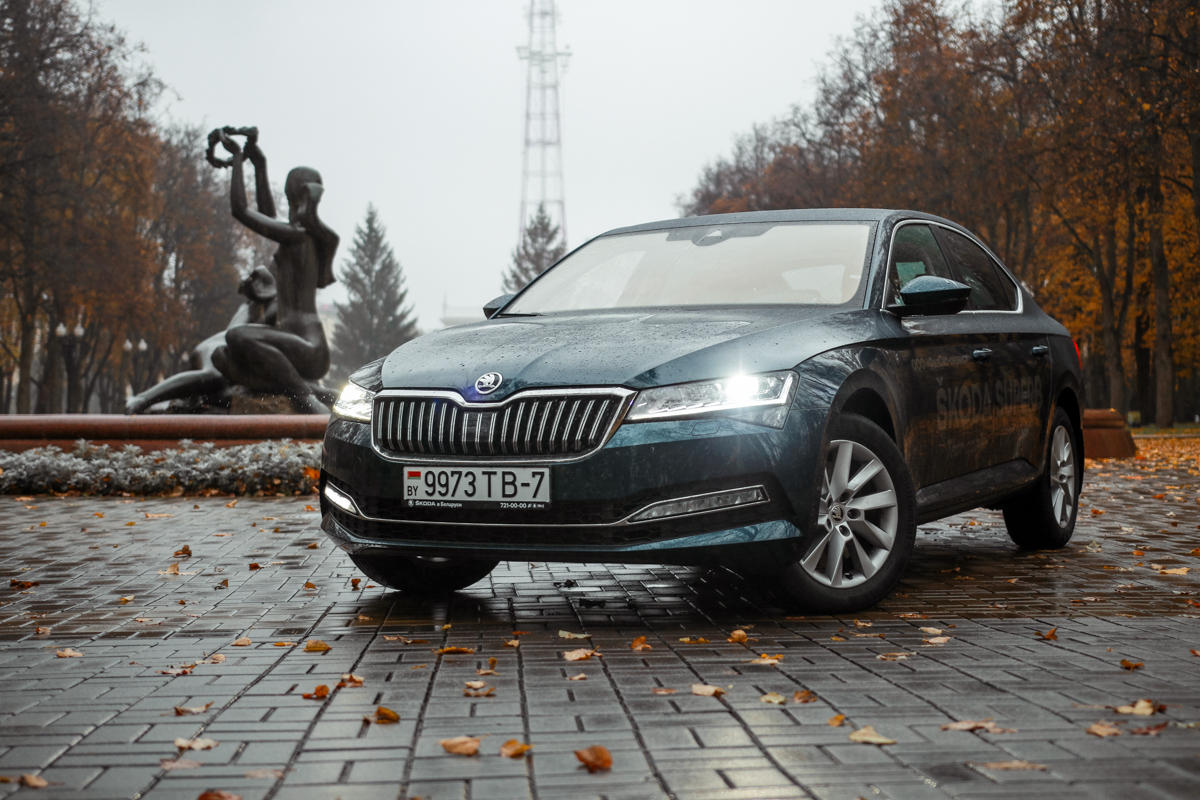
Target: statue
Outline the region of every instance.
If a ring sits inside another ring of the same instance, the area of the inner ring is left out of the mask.
[[[225,127],[209,133],[206,159],[216,168],[232,167],[231,202],[233,216],[251,230],[280,244],[270,269],[258,268],[238,289],[250,299],[223,333],[209,338],[193,349],[193,371],[178,374],[127,401],[127,413],[137,413],[162,400],[226,393],[240,386],[253,391],[284,394],[297,413],[328,414],[333,394],[318,383],[330,367],[329,347],[316,308],[316,291],[334,282],[333,261],[340,238],[318,218],[317,209],[324,190],[319,172],[304,166],[291,170],[284,185],[289,207],[287,222],[277,219],[264,154],[257,144],[258,129]],[[247,158],[255,168],[256,209],[248,208],[243,164]],[[217,158],[214,149],[218,142],[231,156],[227,159]],[[234,136],[245,136],[244,148],[235,141]]]

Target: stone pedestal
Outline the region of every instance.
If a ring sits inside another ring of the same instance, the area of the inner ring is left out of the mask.
[[[240,386],[234,388],[230,406],[230,414],[235,415],[291,414],[295,413],[291,399],[286,395],[274,393],[253,392]]]

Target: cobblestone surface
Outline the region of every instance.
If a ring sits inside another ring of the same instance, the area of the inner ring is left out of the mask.
[[[0,568],[9,584],[0,603],[0,776],[39,775],[51,784],[42,790],[0,782],[0,794],[62,798],[194,798],[210,787],[252,798],[572,798],[847,798],[1194,798],[1200,795],[1200,727],[1184,727],[1200,719],[1200,557],[1200,508],[1194,474],[1108,463],[1091,473],[1076,537],[1065,551],[1027,554],[1010,544],[998,513],[981,510],[923,527],[907,578],[887,602],[855,619],[789,616],[770,591],[722,570],[506,563],[487,580],[444,601],[423,604],[371,586],[320,533],[308,499],[126,499],[0,498]],[[217,747],[183,754],[203,766],[165,770],[177,738],[219,741]],[[588,775],[572,752],[599,743],[613,752],[612,770]],[[942,723],[986,718],[1016,733],[942,731]],[[365,679],[362,688],[337,688],[323,701],[301,696],[350,672]],[[449,755],[438,740],[458,736],[482,737],[478,756]],[[1143,697],[1166,707],[1152,716],[1121,715],[1113,709]],[[868,725],[896,743],[883,746],[852,742],[848,734]],[[530,758],[501,758],[500,745],[511,738],[534,744]],[[400,713],[396,725],[363,722],[380,704]],[[464,683],[475,679],[496,688],[490,697],[464,697]],[[564,651],[595,645],[604,656],[568,663]],[[982,764],[1016,759],[1046,767],[1009,772]],[[1104,719],[1120,733],[1100,738],[1085,729]],[[720,686],[722,697],[694,696],[692,684]],[[201,715],[177,716],[174,708],[210,705]],[[475,648],[473,653],[436,655],[434,647]],[[329,643],[328,652],[306,652],[309,638]],[[745,645],[726,641],[735,628],[749,633]],[[559,630],[591,635],[590,641],[558,638]],[[769,691],[785,696],[785,706],[760,701]],[[761,653],[778,657],[775,665],[748,663]],[[794,692],[815,692],[814,702],[796,703]],[[652,649],[629,649],[640,635]],[[495,657],[495,675],[478,676]],[[163,673],[193,663],[188,674]]]

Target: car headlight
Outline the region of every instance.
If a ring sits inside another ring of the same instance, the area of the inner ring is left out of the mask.
[[[373,403],[376,393],[351,382],[347,384],[334,404],[332,409],[334,413],[344,418],[358,421],[367,422],[371,421]]]
[[[791,370],[757,375],[738,375],[720,379],[652,388],[639,393],[626,420],[632,422],[674,418],[716,416],[731,416],[745,421],[777,428],[783,427],[792,399],[797,378]]]

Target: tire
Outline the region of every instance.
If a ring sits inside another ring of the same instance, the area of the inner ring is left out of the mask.
[[[351,555],[352,562],[370,579],[386,587],[415,595],[432,595],[454,591],[473,585],[487,576],[500,562],[493,560],[482,561],[456,558],[441,559],[372,553]]]
[[[1058,549],[1064,547],[1072,537],[1077,516],[1079,495],[1082,487],[1083,472],[1080,456],[1079,436],[1065,411],[1060,408],[1054,412],[1047,444],[1044,470],[1031,488],[1006,502],[1003,507],[1004,520],[1011,539],[1022,549]]]
[[[807,537],[803,556],[784,570],[783,577],[785,591],[804,611],[832,614],[856,612],[872,606],[887,596],[903,575],[912,553],[916,532],[915,494],[909,470],[897,445],[881,428],[862,416],[847,414],[839,416],[831,425],[821,498],[811,536]],[[831,495],[840,485],[843,490]]]

